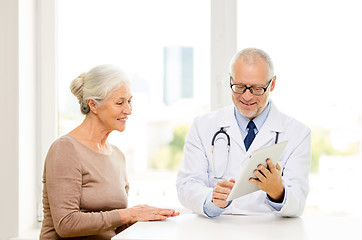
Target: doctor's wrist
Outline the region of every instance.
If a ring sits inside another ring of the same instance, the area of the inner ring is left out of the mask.
[[[285,188],[283,186],[283,188],[279,193],[273,194],[267,194],[268,198],[273,202],[278,203],[282,203],[284,199],[285,192]]]
[[[232,202],[232,200],[228,202],[228,204],[222,209],[225,209],[230,206],[230,205]]]
[[[211,199],[211,204],[212,202],[215,206],[220,208],[223,209],[227,208],[229,205],[230,207],[230,205],[232,202],[232,200],[227,202],[227,204],[225,205],[219,205],[218,203],[218,205],[214,203],[213,199]]]

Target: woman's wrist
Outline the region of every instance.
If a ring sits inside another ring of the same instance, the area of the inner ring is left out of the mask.
[[[126,209],[122,209],[118,210],[119,214],[121,218],[121,222],[124,224],[128,223],[132,223],[136,221],[134,221],[134,216],[132,216],[132,209],[128,208]]]

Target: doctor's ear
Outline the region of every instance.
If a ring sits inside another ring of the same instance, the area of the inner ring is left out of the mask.
[[[274,76],[272,80],[270,88],[270,92],[272,92],[274,90],[276,81],[276,76]]]

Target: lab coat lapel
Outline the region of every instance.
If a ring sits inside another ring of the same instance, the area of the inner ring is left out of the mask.
[[[241,135],[240,130],[234,115],[234,106],[232,106],[228,108],[227,109],[224,116],[221,118],[218,124],[219,126],[219,128],[224,127],[233,142],[236,142],[245,152],[245,146]]]
[[[248,152],[252,152],[264,146],[271,145],[271,144],[275,137],[275,132],[271,131],[271,129],[266,126],[263,126],[258,133],[250,146],[250,147],[248,150]]]
[[[271,109],[267,119],[262,127],[259,131],[251,145],[248,151],[252,152],[262,147],[274,144],[276,136],[276,132],[283,132],[283,121],[281,113],[280,113],[272,102],[271,103]]]

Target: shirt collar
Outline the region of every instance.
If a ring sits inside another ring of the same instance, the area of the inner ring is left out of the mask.
[[[261,128],[265,122],[269,114],[271,107],[271,102],[269,101],[266,108],[265,108],[263,112],[253,119],[254,124],[256,125],[257,131],[258,132]],[[234,106],[234,115],[241,131],[246,132],[247,126],[250,120],[247,117],[243,116]]]

